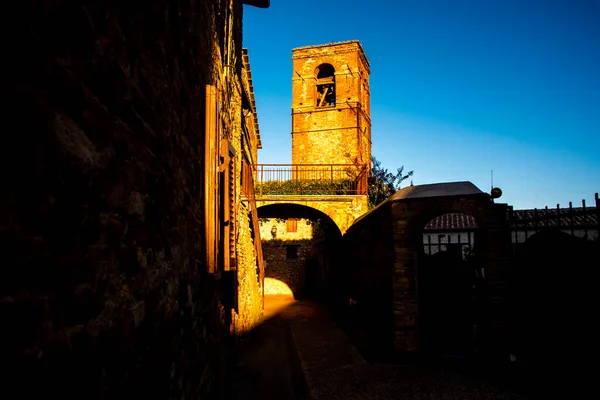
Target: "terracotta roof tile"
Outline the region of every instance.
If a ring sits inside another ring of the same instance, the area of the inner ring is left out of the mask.
[[[426,224],[424,230],[443,230],[448,229],[448,230],[471,229],[477,228],[478,226],[474,217],[465,214],[459,213],[448,213],[433,219]]]

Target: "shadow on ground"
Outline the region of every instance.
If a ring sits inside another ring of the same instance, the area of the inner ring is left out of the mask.
[[[298,354],[292,335],[290,326],[284,317],[290,313],[285,310],[295,303],[293,296],[283,295],[265,296],[263,323],[241,338],[237,378],[235,392],[235,399],[245,400],[252,399],[309,399]]]
[[[461,370],[455,366],[436,364],[400,364],[376,362],[367,362],[339,326],[325,307],[316,302],[279,296],[265,296],[265,321],[253,331],[241,339],[241,347],[236,387],[237,399],[406,399],[518,399],[531,398],[518,394],[507,385],[497,385],[491,380],[478,375],[470,370]]]

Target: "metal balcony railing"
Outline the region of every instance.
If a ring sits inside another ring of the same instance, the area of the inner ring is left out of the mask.
[[[344,164],[257,164],[252,166],[254,175],[255,190],[257,195],[367,195],[367,188],[368,173],[366,165]]]

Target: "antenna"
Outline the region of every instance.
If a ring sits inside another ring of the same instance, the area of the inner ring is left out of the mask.
[[[493,202],[494,199],[502,196],[502,191],[500,188],[494,187],[493,182],[493,170],[491,170],[491,189],[490,194]]]

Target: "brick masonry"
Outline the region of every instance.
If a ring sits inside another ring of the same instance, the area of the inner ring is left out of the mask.
[[[338,43],[305,47],[293,49],[292,106],[292,164],[339,164],[354,163],[370,165],[371,149],[371,130],[369,82],[370,66],[361,45],[357,40]],[[323,63],[333,66],[335,73],[335,105],[322,107],[318,107],[316,81],[319,68]]]
[[[309,207],[314,209],[320,211],[332,219],[341,232],[343,234],[354,222],[358,218],[366,212],[368,208],[368,198],[366,195],[348,196],[298,196],[276,195],[265,196],[257,197],[257,206],[260,207],[278,204],[292,204]]]
[[[149,1],[141,5],[109,6],[96,2],[41,2],[35,5],[14,2],[4,8],[14,28],[3,48],[10,58],[2,85],[6,125],[15,130],[0,139],[3,190],[0,199],[0,242],[3,266],[0,277],[1,358],[11,366],[5,381],[17,386],[22,397],[35,392],[73,397],[98,398],[150,397],[163,398],[225,398],[232,387],[227,377],[232,366],[233,332],[249,330],[261,317],[259,289],[247,214],[240,202],[237,187],[238,220],[238,270],[211,277],[204,262],[203,163],[205,84],[217,85],[222,93],[223,137],[230,139],[238,155],[246,151],[255,160],[256,149],[244,147],[241,128],[246,125],[250,143],[259,144],[255,112],[241,101],[244,86],[241,37],[243,7],[240,1]],[[232,50],[228,61],[234,68],[223,66],[228,42]],[[232,19],[231,36],[225,37],[227,17]],[[239,183],[240,158],[236,159],[236,175]]]
[[[345,233],[344,240],[347,257],[335,273],[340,282],[342,294],[354,300],[358,320],[371,337],[387,341],[388,348],[393,348],[405,354],[420,353],[419,310],[417,279],[417,258],[422,249],[422,230],[426,223],[435,217],[448,212],[457,212],[473,216],[482,229],[479,251],[486,272],[482,309],[483,318],[481,325],[482,351],[493,357],[508,355],[507,319],[507,282],[509,271],[510,240],[508,227],[506,223],[506,205],[490,203],[487,195],[460,197],[443,197],[394,201],[388,201],[364,216]],[[379,310],[376,325],[370,317],[374,310]],[[379,328],[391,326],[391,331]],[[343,292],[345,285],[347,292]]]

